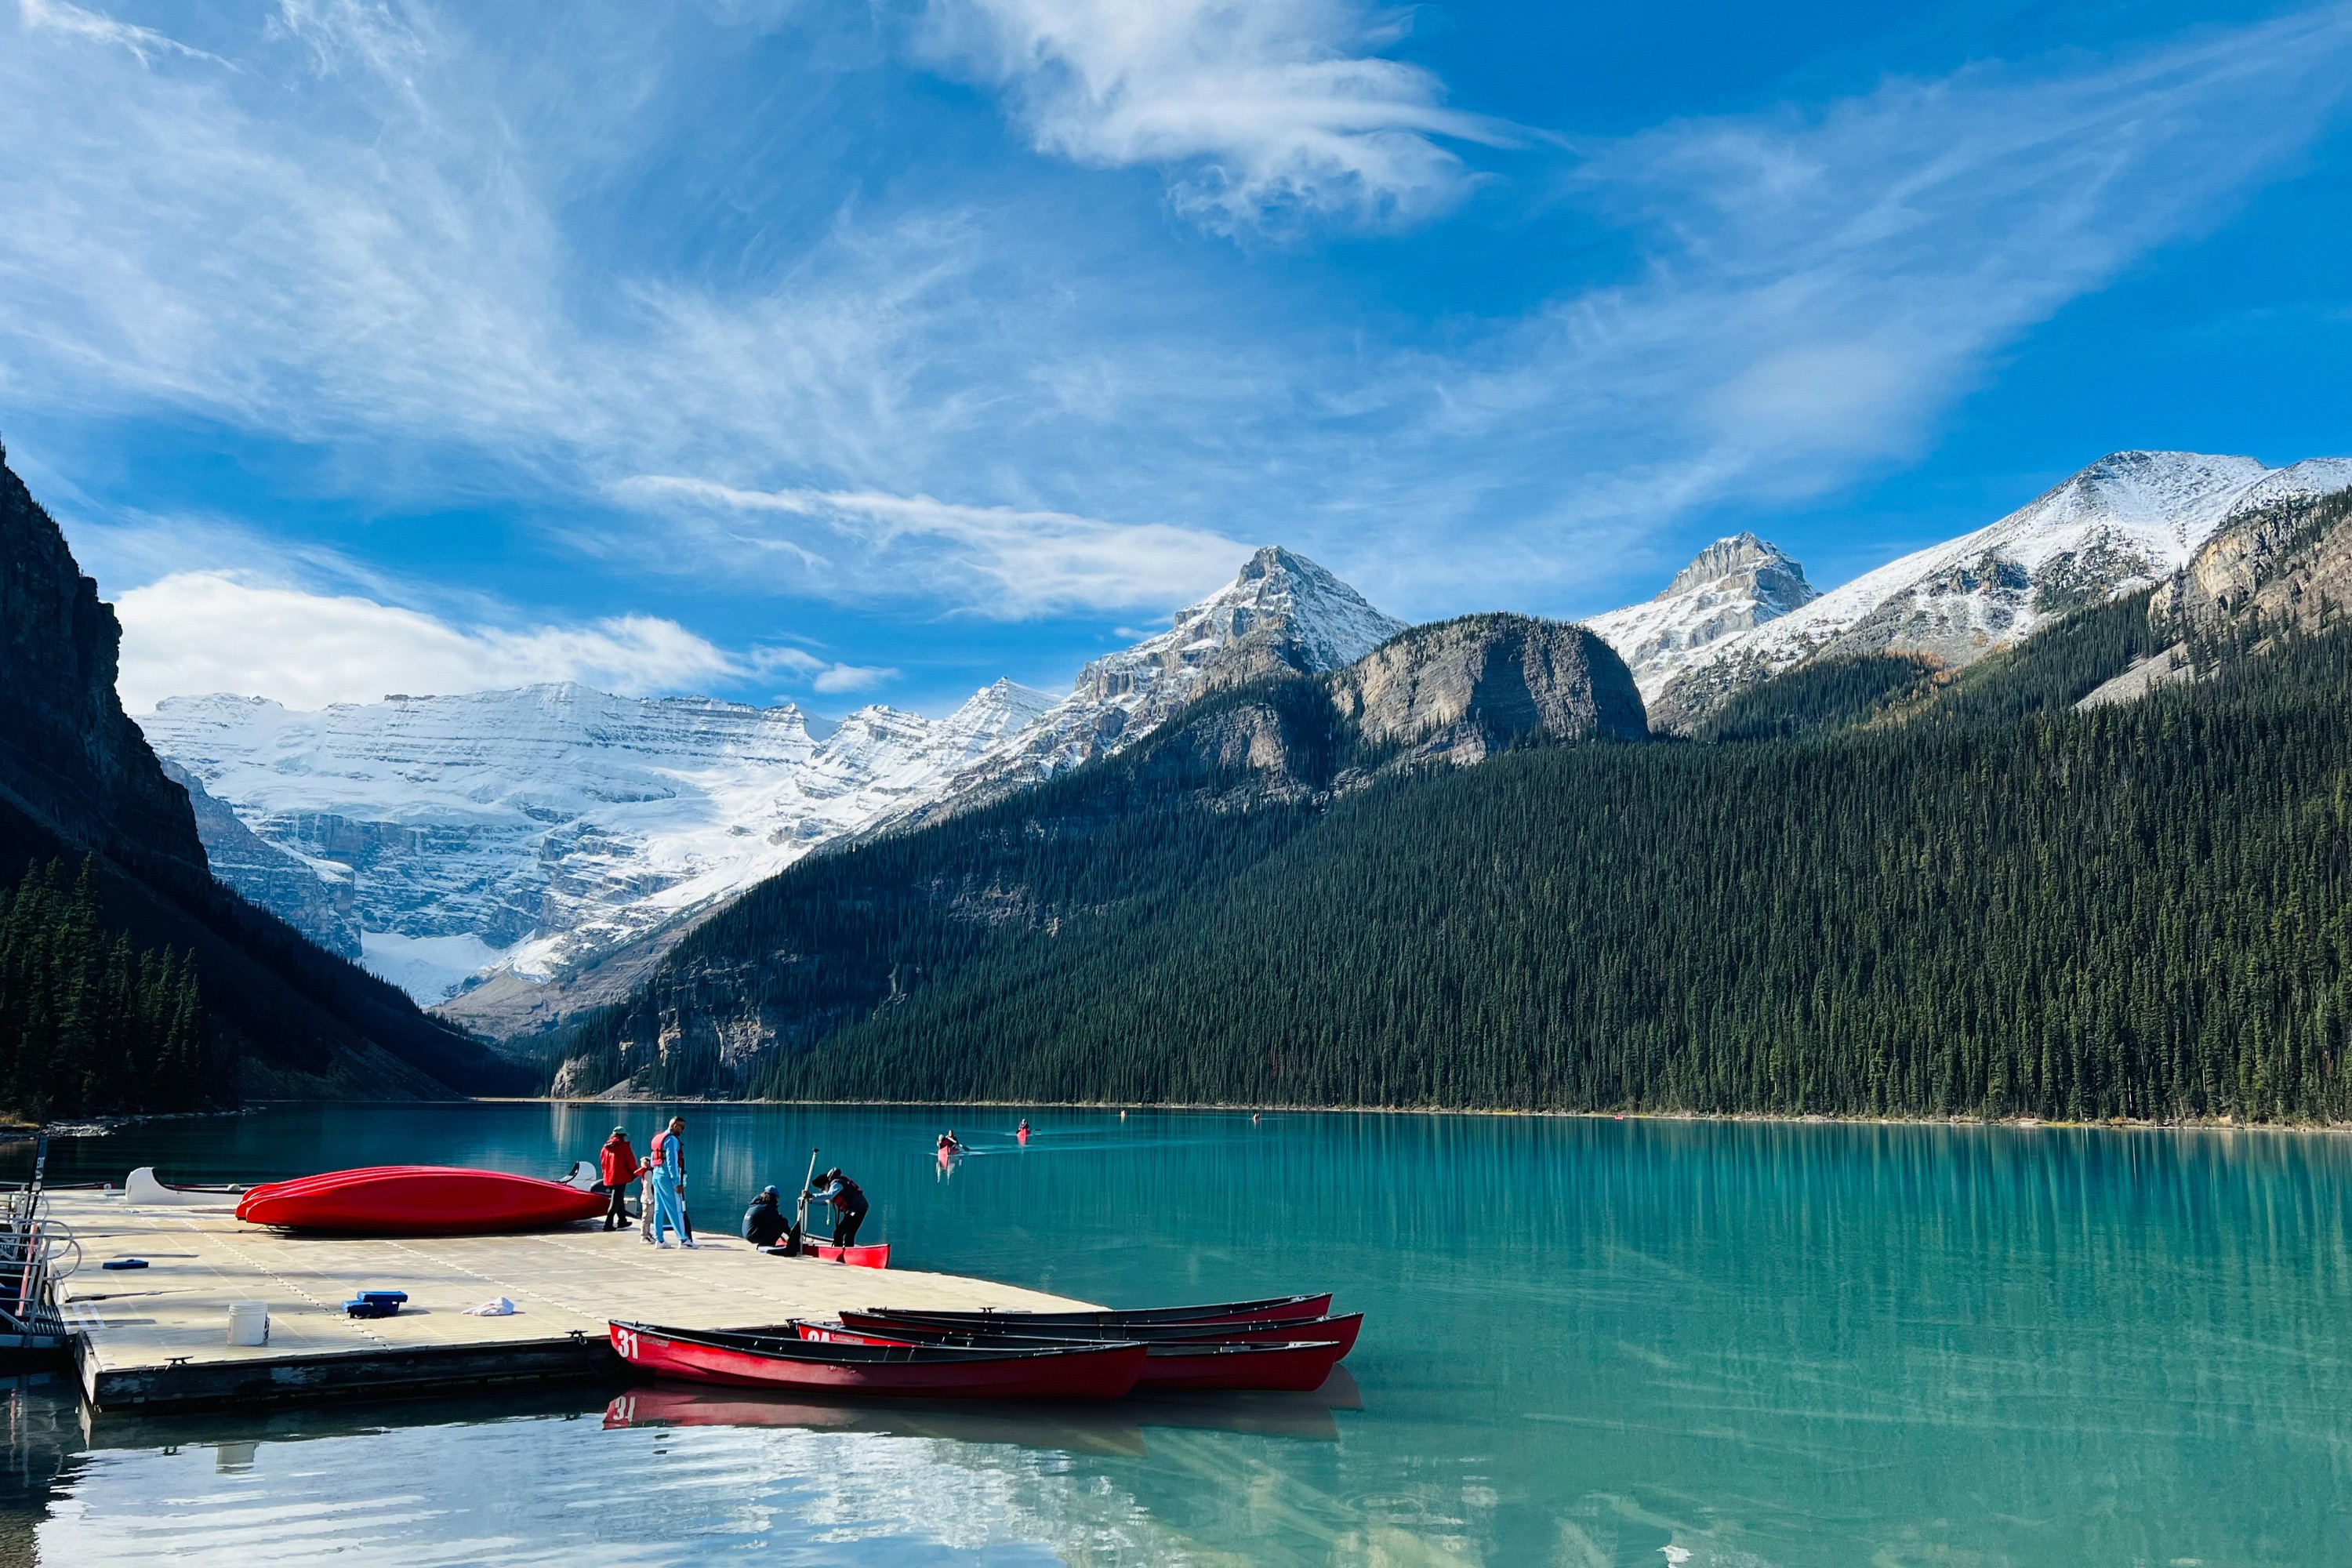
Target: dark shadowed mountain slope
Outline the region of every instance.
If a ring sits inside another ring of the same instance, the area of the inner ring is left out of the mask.
[[[416,1097],[523,1087],[519,1073],[469,1037],[420,1013],[402,994],[222,887],[211,876],[185,791],[169,779],[114,693],[120,630],[112,611],[79,571],[56,522],[32,498],[0,454],[0,607],[5,610],[5,639],[0,639],[0,884],[16,885],[35,864],[87,865],[99,921],[140,951],[192,954],[215,1060],[239,1059],[250,1092]],[[47,1037],[19,1042],[16,1055],[53,1048]],[[127,1105],[139,1100],[132,1085],[115,1099]]]

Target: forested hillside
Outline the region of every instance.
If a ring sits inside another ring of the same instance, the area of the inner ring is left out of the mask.
[[[0,888],[0,1101],[36,1120],[103,1112],[199,1110],[235,1102],[235,1081],[212,1038],[193,959],[169,949],[136,952],[126,936],[105,928],[100,913],[93,860],[85,859],[75,876],[58,860],[31,867],[17,888]]]
[[[2133,703],[2075,710],[2079,698],[2177,634],[2150,621],[2146,595],[2089,610],[1948,679],[1909,660],[1822,667],[1726,710],[1716,743],[1519,745],[1469,769],[1411,772],[1325,799],[1253,796],[1244,768],[1153,771],[1151,750],[980,816],[797,868],[696,935],[645,993],[563,1042],[575,1086],[717,1087],[790,1098],[968,1099],[2276,1120],[2352,1119],[2352,633],[2224,625],[2187,649],[2202,678]]]

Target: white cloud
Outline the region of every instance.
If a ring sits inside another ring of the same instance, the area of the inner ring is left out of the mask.
[[[128,24],[62,0],[18,0],[20,21],[28,31],[43,31],[122,47],[145,66],[157,55],[174,55],[226,66],[227,62],[147,27]]]
[[[914,584],[979,614],[1009,619],[1066,610],[1097,610],[1161,603],[1202,592],[1231,575],[1250,547],[1217,533],[1164,524],[1121,524],[1057,511],[969,505],[871,491],[754,490],[689,477],[640,475],[614,487],[622,500],[657,511],[703,546],[691,559],[706,563],[713,554],[773,561],[826,573],[834,582],[870,584],[875,591],[903,591]],[[667,534],[656,542],[662,552],[673,548]]]
[[[1402,35],[1401,13],[1377,14],[1348,0],[938,0],[929,9],[929,45],[937,58],[1013,89],[1022,122],[1037,149],[1095,166],[1148,164],[1167,167],[1174,205],[1211,227],[1231,230],[1298,218],[1336,219],[1364,225],[1411,224],[1453,205],[1469,186],[1470,173],[1442,140],[1506,144],[1514,138],[1495,121],[1443,107],[1444,86],[1431,72],[1370,53]]]
[[[738,674],[737,661],[673,621],[639,616],[607,618],[582,626],[459,627],[419,612],[351,595],[327,595],[247,582],[222,572],[185,572],[121,595],[116,605],[124,627],[119,689],[128,709],[146,712],[166,696],[220,691],[272,698],[292,708],[313,709],[337,702],[373,702],[393,692],[444,694],[571,679],[625,694],[696,689]]]
[[[812,683],[816,692],[831,694],[867,691],[898,678],[899,670],[889,667],[856,667],[837,663],[816,676]]]
[[[1060,171],[986,171],[982,199],[871,196],[812,215],[758,183],[773,142],[724,170],[697,159],[727,116],[632,119],[681,80],[722,83],[738,41],[682,56],[693,16],[646,7],[580,13],[575,29],[483,38],[502,10],[299,2],[234,56],[236,71],[79,26],[110,19],[50,0],[0,25],[0,389],[56,428],[164,411],[314,445],[349,491],[393,516],[457,500],[578,518],[562,536],[628,564],[710,575],[726,594],[782,591],[1021,616],[1178,602],[1227,576],[1248,538],[1277,539],[1324,559],[1400,614],[1553,605],[1614,574],[1653,574],[1641,552],[1694,511],[1731,500],[1814,493],[1920,448],[1943,416],[2030,327],[2162,247],[2227,221],[2249,190],[2294,166],[2352,83],[2352,12],[2339,5],[2105,60],[2086,55],[1900,82],[1825,107],[1692,121],[1583,148],[1554,195],[1636,237],[1634,263],[1609,288],[1576,283],[1585,261],[1561,257],[1558,294],[1515,321],[1349,314],[1242,267],[1204,269],[1063,206]],[[942,0],[930,14],[939,55],[1008,87],[1031,139],[1072,160],[1167,166],[1180,203],[1215,224],[1423,216],[1459,198],[1469,173],[1445,148],[1493,130],[1444,107],[1436,80],[1379,55],[1384,22],[1345,0],[1081,5],[1034,0]],[[669,221],[722,237],[673,252],[614,231]],[[641,207],[652,187],[691,190],[701,207]],[[625,531],[585,514],[616,496],[638,511]],[[1212,519],[1213,528],[1112,524],[1112,516]]]
[[[1811,496],[1921,448],[1948,408],[1980,384],[1996,354],[2070,301],[2097,290],[2149,252],[2219,227],[2268,174],[2289,166],[2352,92],[2352,7],[2337,6],[2103,62],[2070,58],[2063,69],[1981,66],[1937,81],[1890,80],[1870,93],[1821,108],[1685,121],[1582,151],[1569,193],[1647,237],[1644,267],[1626,282],[1564,295],[1482,343],[1443,355],[1398,355],[1384,395],[1382,451],[1363,465],[1387,480],[1363,499],[1389,545],[1360,584],[1413,614],[1509,583],[1524,592],[1615,573],[1649,582],[1664,563],[1650,552],[1673,521],[1717,504]],[[1507,520],[1476,553],[1429,548],[1480,515]]]

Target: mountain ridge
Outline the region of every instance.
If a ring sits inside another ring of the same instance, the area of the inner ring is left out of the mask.
[[[2226,523],[2272,504],[2352,487],[2352,459],[2311,458],[2273,469],[2251,458],[2129,449],[2102,458],[1991,524],[1900,557],[1778,616],[1708,642],[1649,694],[1654,723],[1684,734],[1738,690],[1806,660],[1878,653],[1921,654],[1948,667],[1965,665],[1998,647],[2013,646],[2069,607],[2158,584],[2182,567]]]
[[[1169,630],[1088,663],[1062,700],[1000,679],[940,721],[877,704],[856,710],[820,740],[794,704],[762,709],[706,698],[626,699],[564,684],[444,697],[401,697],[307,712],[227,694],[165,700],[144,723],[157,748],[231,808],[245,834],[310,866],[352,905],[368,962],[467,1026],[503,1035],[598,1001],[712,910],[817,847],[961,812],[1132,743],[1194,696],[1266,675],[1322,673],[1403,628],[1318,565],[1278,546],[1259,551],[1229,584],[1173,616]],[[309,919],[317,902],[214,818],[228,872]]]

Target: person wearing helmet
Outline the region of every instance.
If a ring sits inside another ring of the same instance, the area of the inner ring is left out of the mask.
[[[845,1248],[854,1246],[857,1230],[868,1209],[867,1200],[859,1186],[836,1167],[829,1169],[819,1177],[808,1194],[813,1200],[832,1204],[835,1215],[834,1245]]]

